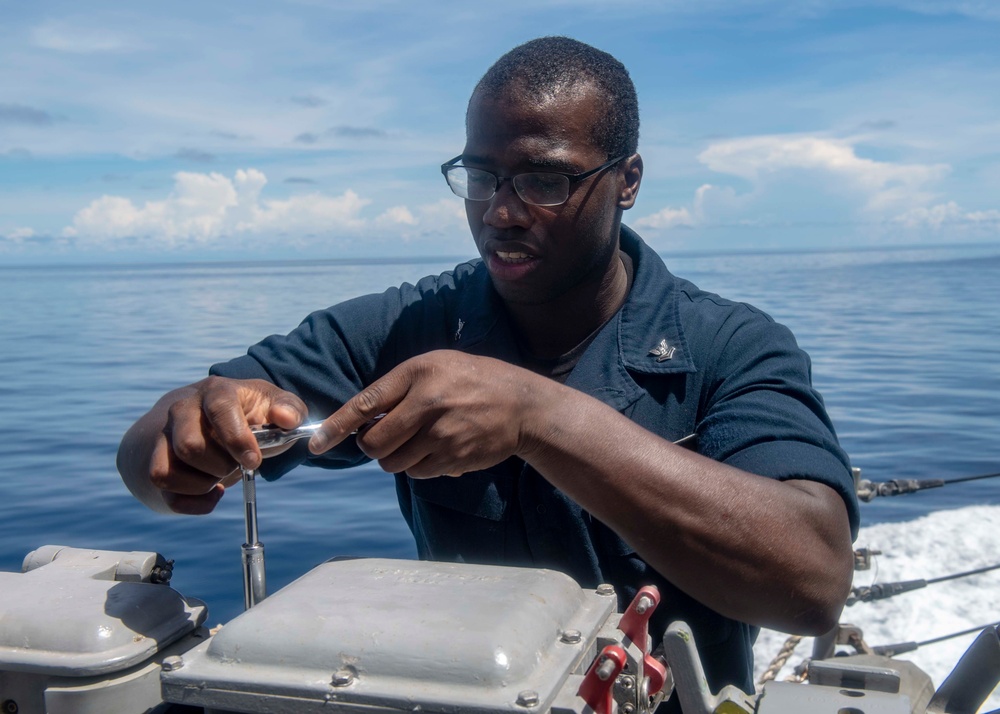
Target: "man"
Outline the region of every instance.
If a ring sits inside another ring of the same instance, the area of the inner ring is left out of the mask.
[[[262,459],[248,425],[272,422],[288,429],[308,418],[327,420],[313,438],[263,462],[263,474],[272,479],[304,460],[335,469],[371,459],[396,476],[400,505],[424,558],[530,565],[564,570],[586,587],[611,581],[625,603],[642,584],[657,584],[664,598],[653,625],[657,636],[671,619],[684,618],[693,628],[713,690],[732,682],[752,692],[752,642],[758,625],[818,635],[835,625],[852,580],[851,541],[858,517],[848,465],[809,377],[809,362],[787,330],[752,308],[710,295],[668,273],[660,258],[620,221],[634,203],[642,177],[635,90],[624,67],[609,55],[567,38],[542,38],[513,49],[487,72],[469,99],[465,150],[442,168],[453,191],[465,198],[469,224],[481,258],[438,276],[312,314],[289,336],[268,338],[239,358],[212,368],[212,377],[168,394],[124,436],[118,466],[132,493],[155,509],[192,513],[211,512],[226,487],[239,479],[237,464],[256,468]],[[694,433],[697,452],[671,443]]]

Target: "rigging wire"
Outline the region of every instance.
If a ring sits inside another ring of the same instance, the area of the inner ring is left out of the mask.
[[[945,485],[956,483],[992,478],[1000,476],[1000,472],[996,473],[986,474],[975,476],[963,477],[952,479],[944,480]]]
[[[864,502],[869,502],[876,497],[904,495],[922,490],[941,487],[952,484],[1000,477],[1000,472],[949,479],[894,479],[882,482],[877,482],[866,480],[858,480],[857,485],[857,494],[859,499]]]
[[[982,631],[987,628],[1000,626],[1000,623],[990,623],[980,626],[971,628],[919,642],[905,642],[871,647],[872,653],[891,657],[895,655],[915,650],[922,646],[934,644],[965,635]]]
[[[1000,569],[1000,564],[995,564],[990,566],[986,566],[963,572],[945,576],[941,576],[936,578],[926,580],[927,585],[968,576],[979,574],[993,570]]]
[[[852,588],[851,594],[846,601],[846,606],[851,606],[859,602],[868,602],[885,599],[907,592],[923,588],[929,585],[1000,569],[1000,563],[931,579],[921,579],[874,584],[870,586],[861,586]]]

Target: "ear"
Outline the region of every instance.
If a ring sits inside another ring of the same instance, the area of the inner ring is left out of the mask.
[[[624,160],[624,164],[621,170],[622,171],[623,181],[617,204],[619,208],[625,210],[629,209],[634,205],[639,189],[641,181],[643,169],[643,164],[641,156],[637,153]]]

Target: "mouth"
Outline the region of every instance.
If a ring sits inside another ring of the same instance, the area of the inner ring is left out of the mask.
[[[526,262],[532,260],[533,256],[523,252],[517,251],[502,251],[498,250],[493,253],[502,262],[506,264],[517,264]]]
[[[491,245],[487,244],[483,253],[489,267],[489,271],[494,279],[504,282],[518,282],[525,279],[536,271],[540,264],[540,257],[533,252],[528,252],[527,246],[523,245],[504,244],[498,241]]]

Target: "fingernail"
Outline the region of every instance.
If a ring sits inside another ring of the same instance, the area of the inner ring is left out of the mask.
[[[254,451],[248,450],[243,453],[240,462],[243,468],[250,470],[257,468],[259,464],[256,453]]]
[[[309,450],[315,454],[321,453],[326,448],[328,441],[326,435],[320,432],[316,432],[309,440]]]

